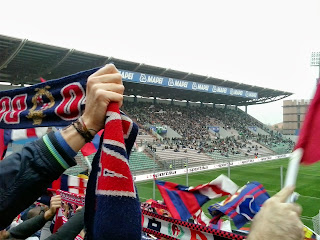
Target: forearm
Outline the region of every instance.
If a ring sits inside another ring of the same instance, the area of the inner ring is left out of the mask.
[[[15,227],[9,230],[10,236],[10,237],[18,239],[24,239],[29,237],[33,234],[35,233],[43,227],[47,221],[44,217],[44,213],[40,215],[27,220]]]
[[[60,228],[59,229],[56,233],[52,235],[48,238],[45,240],[57,240],[74,239],[81,231],[84,227],[84,208],[77,213],[67,222]]]
[[[0,230],[6,228],[18,214],[32,204],[49,186],[52,181],[56,179],[68,168],[75,165],[76,163],[73,157],[69,155],[59,143],[54,133],[50,133],[42,138],[25,146],[21,152],[13,153],[2,161],[0,161]]]
[[[84,139],[71,124],[70,126],[69,126],[65,128],[61,131],[61,135],[69,146],[70,146],[73,151],[78,152],[86,143]]]

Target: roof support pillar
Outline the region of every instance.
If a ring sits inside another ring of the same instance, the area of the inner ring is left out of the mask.
[[[7,66],[14,58],[21,50],[27,42],[28,41],[27,39],[23,39],[20,43],[18,47],[16,49],[0,66],[0,70],[2,70],[2,69],[7,67]]]

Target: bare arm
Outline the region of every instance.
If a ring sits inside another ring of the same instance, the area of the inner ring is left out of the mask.
[[[86,92],[86,100],[85,111],[82,117],[82,119],[92,135],[93,135],[104,127],[105,116],[107,107],[110,102],[117,102],[120,106],[122,105],[124,88],[121,75],[113,64],[108,64],[93,74],[88,78]],[[84,146],[85,142],[84,138],[77,132],[73,126],[69,126],[69,127],[61,131],[62,136],[73,150],[77,152]]]

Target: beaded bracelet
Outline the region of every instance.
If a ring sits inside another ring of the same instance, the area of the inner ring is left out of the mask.
[[[79,119],[71,124],[73,125],[73,126],[76,130],[84,139],[86,143],[90,142],[92,141],[94,137],[83,123],[83,121]],[[92,128],[91,130],[93,130]]]

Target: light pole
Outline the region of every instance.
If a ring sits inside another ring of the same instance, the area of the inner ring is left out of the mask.
[[[156,161],[155,163],[156,159],[156,155],[154,151],[153,154],[153,199],[154,201],[156,196],[155,189],[156,185],[155,180],[156,180],[155,176],[156,166]]]
[[[319,73],[317,81],[317,84],[319,84],[320,78],[320,52],[312,52],[311,57],[311,66],[318,66],[319,68]]]

